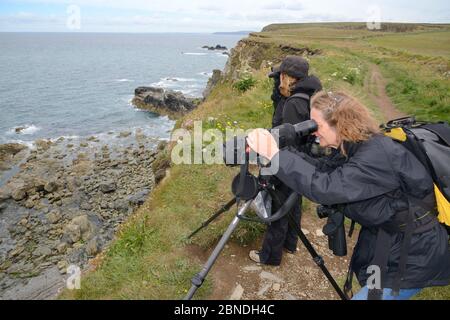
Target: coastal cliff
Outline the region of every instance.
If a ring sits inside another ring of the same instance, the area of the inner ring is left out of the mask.
[[[63,169],[68,175],[63,174],[56,179],[44,179],[33,184],[34,191],[18,189],[15,200],[9,195],[7,203],[23,207],[28,203],[39,208],[39,201],[65,205],[64,199],[72,197],[82,191],[84,196],[94,193],[98,195],[91,202],[92,209],[77,211],[75,215],[52,211],[39,215],[45,227],[38,225],[35,217],[23,215],[12,228],[12,233],[19,238],[32,231],[35,224],[42,233],[50,226],[59,239],[79,240],[61,248],[74,255],[83,252],[82,257],[91,271],[83,276],[81,290],[64,291],[60,297],[74,299],[181,299],[186,293],[191,279],[205,261],[211,249],[223,233],[234,214],[225,215],[190,241],[185,238],[231,197],[231,182],[239,171],[222,165],[175,165],[170,163],[171,148],[163,149],[164,157],[159,158],[161,150],[145,159],[137,147],[128,151],[127,156],[133,167],[115,161],[105,162],[101,151],[92,171],[81,174],[71,169]],[[444,96],[443,101],[433,101],[433,109],[429,108],[425,111],[436,116],[449,92],[446,80],[428,78],[428,72],[436,59],[427,59],[388,50],[382,47],[374,49],[371,43],[364,43],[374,35],[364,31],[359,38],[342,35],[348,29],[315,27],[304,31],[303,26],[282,28],[273,25],[265,32],[252,34],[238,43],[231,53],[224,71],[215,72],[206,92],[204,101],[196,108],[182,115],[176,125],[192,131],[194,121],[202,121],[203,128],[224,133],[226,128],[245,129],[269,126],[273,111],[270,97],[273,85],[267,74],[271,67],[278,64],[287,55],[293,54],[305,56],[326,85],[339,86],[358,94],[371,106],[375,105],[371,100],[372,78],[369,72],[375,63],[392,78],[386,86],[394,101],[412,101],[427,102],[423,92],[433,90],[435,97]],[[274,277],[271,270],[249,264],[248,249],[258,246],[264,227],[253,223],[241,223],[197,297],[207,299],[227,299],[231,296],[241,299],[336,299],[333,293],[320,276],[309,256],[301,252],[290,258],[279,276]],[[122,183],[114,185],[116,169],[122,170],[118,177],[132,194],[147,188],[149,193],[141,195],[131,211],[117,216],[108,246],[99,247],[100,256],[86,254],[96,222],[90,213],[99,212],[114,217],[116,212],[110,206],[115,205],[114,196],[128,202],[128,192],[120,189]],[[35,270],[28,260],[45,263],[41,256],[51,257],[58,250],[58,246],[48,248],[42,247],[8,248],[8,258],[19,266],[13,266],[5,260],[0,260],[0,265],[9,279],[17,275],[25,277]],[[316,229],[321,222],[313,219],[313,208],[310,203],[305,203],[305,224],[301,226],[309,229],[312,243],[332,264],[332,273],[344,277],[346,267],[344,261],[333,258],[329,253],[326,239]],[[153,170],[151,182],[132,177],[146,175],[148,166],[154,167],[156,163],[172,166],[165,179],[157,187],[154,182],[163,179],[166,169]],[[254,78],[256,84],[245,92],[237,91],[233,85],[247,74]],[[78,177],[83,177],[75,192],[65,190],[59,183]],[[103,172],[95,167],[103,164],[107,170],[102,179],[92,178],[91,172]],[[40,161],[64,155],[39,153],[33,155]],[[423,88],[408,76],[412,70],[424,80]],[[65,259],[66,255],[55,255],[54,264]],[[420,75],[416,69],[422,68],[416,61],[422,62],[426,70]],[[87,163],[80,159],[78,163],[81,170]],[[26,258],[25,263],[21,264],[16,257]],[[84,177],[89,182],[83,191]],[[35,190],[40,197],[31,199]],[[318,35],[316,39],[310,40],[315,31]],[[35,251],[40,255],[37,259],[32,256]],[[336,37],[324,44],[324,40],[332,37]],[[103,206],[101,199],[107,199]],[[62,271],[65,264],[61,262]]]

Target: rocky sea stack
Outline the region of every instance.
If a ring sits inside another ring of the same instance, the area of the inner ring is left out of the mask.
[[[200,101],[199,99],[191,98],[185,96],[180,92],[154,87],[139,87],[135,89],[135,96],[132,101],[134,105],[141,109],[152,111],[160,115],[166,115],[173,119],[177,118],[195,109],[198,105]]]
[[[216,50],[220,51],[224,51],[228,50],[226,46],[218,45],[214,46],[204,46],[201,48],[206,49],[212,51]]]

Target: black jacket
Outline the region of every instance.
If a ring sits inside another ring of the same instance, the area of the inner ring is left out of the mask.
[[[423,199],[433,194],[433,181],[420,162],[405,148],[386,137],[378,135],[366,142],[347,146],[348,159],[343,165],[328,173],[319,171],[315,166],[306,161],[306,155],[288,150],[279,151],[279,169],[277,176],[280,180],[294,190],[315,202],[326,205],[346,204],[345,215],[359,223],[362,227],[358,241],[354,251],[353,268],[361,285],[365,285],[368,277],[367,270],[374,258],[375,244],[378,229],[394,224],[408,207],[407,194],[413,199]],[[405,273],[400,288],[419,288],[450,284],[450,258],[448,236],[444,227],[437,222],[432,229],[413,235]],[[392,232],[389,253],[388,267],[384,287],[392,288],[392,282],[397,273],[403,234],[398,232]],[[429,214],[426,218],[415,222],[416,226],[428,223],[436,217]],[[414,212],[417,218],[423,217],[425,210],[417,208]],[[434,206],[435,199],[431,197]]]
[[[273,97],[278,97],[279,100],[275,102],[276,104],[276,108],[273,117],[272,122],[273,128],[285,123],[296,124],[310,119],[310,102],[305,99],[298,97],[287,98],[277,95],[274,92]],[[317,92],[321,90],[322,86],[319,79],[314,76],[309,76],[304,79],[299,81],[293,89],[291,94],[304,93],[311,97]]]

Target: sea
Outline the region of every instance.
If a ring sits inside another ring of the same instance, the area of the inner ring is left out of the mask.
[[[224,69],[228,56],[221,51],[211,51],[201,47],[221,45],[232,49],[243,35],[191,34],[119,34],[97,33],[0,33],[0,143],[16,142],[32,146],[37,139],[56,139],[60,138],[81,139],[93,136],[106,140],[114,132],[141,130],[145,135],[160,139],[167,139],[175,123],[166,117],[135,108],[131,102],[136,86],[155,86],[180,91],[191,97],[201,97],[213,69]]]

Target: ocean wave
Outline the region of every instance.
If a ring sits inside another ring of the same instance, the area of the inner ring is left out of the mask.
[[[117,79],[114,81],[121,82],[134,82],[134,80],[126,79],[127,78],[123,79]]]
[[[181,90],[185,88],[186,87],[195,86],[202,87],[204,86],[200,84],[204,82],[202,79],[188,78],[166,77],[168,78],[162,78],[159,82],[155,82],[150,85],[152,86],[171,89],[177,90]]]
[[[206,53],[196,53],[186,52],[181,53],[185,55],[189,55],[204,56],[209,54]]]
[[[161,80],[165,80],[175,82],[196,82],[200,81],[199,79],[191,78],[185,78],[171,77],[167,77],[169,78],[164,78]]]
[[[168,88],[172,88],[176,86],[176,85],[167,81],[161,80],[162,81],[151,83],[150,85],[151,87]]]
[[[197,74],[203,76],[207,77],[210,77],[214,74],[211,72],[201,72]]]
[[[27,124],[25,125],[16,126],[8,130],[7,134],[10,135],[32,135],[42,129],[32,124]]]
[[[185,95],[190,95],[196,92],[198,90],[188,89],[184,89],[179,91],[181,92]]]

